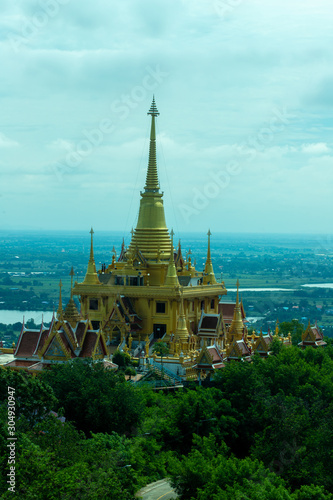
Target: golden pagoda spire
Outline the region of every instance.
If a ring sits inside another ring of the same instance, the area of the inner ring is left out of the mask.
[[[155,119],[159,114],[159,113],[156,107],[154,96],[153,95],[153,100],[149,111],[146,115],[151,115],[152,119],[151,125],[150,140],[149,154],[147,174],[146,179],[145,192],[159,192],[159,185],[157,168],[156,151],[156,142]]]
[[[168,265],[167,274],[165,280],[165,285],[170,286],[175,286],[179,285],[178,277],[176,268],[174,260],[174,255],[173,240],[174,232],[172,228],[170,235],[171,235],[171,244],[170,257]]]
[[[163,193],[160,192],[159,185],[156,156],[156,139],[155,120],[159,113],[156,107],[154,96],[152,103],[148,113],[151,117],[151,123],[150,140],[148,164],[146,179],[144,190],[141,194],[140,206],[137,225],[131,240],[129,249],[132,250],[138,248],[146,259],[155,262],[157,257],[158,250],[160,248],[161,260],[168,261],[170,256],[170,247],[171,243],[170,238],[166,224],[163,202]]]
[[[233,318],[229,329],[229,336],[233,334],[233,338],[237,340],[241,340],[243,335],[244,327],[239,298],[239,280],[237,280],[237,287],[236,304],[234,310]]]
[[[207,255],[204,272],[204,283],[217,284],[213,268],[211,257],[210,242],[211,232],[209,228],[207,235],[208,235],[208,244]]]
[[[175,331],[175,336],[177,337],[183,342],[188,340],[189,334],[186,323],[186,317],[184,312],[183,297],[183,292],[181,292],[180,314],[178,318],[176,332]]]
[[[91,240],[90,257],[88,263],[87,272],[84,280],[83,283],[92,285],[95,284],[100,284],[100,282],[97,275],[94,257],[93,250],[93,236],[94,232],[92,227],[90,232],[91,236]]]
[[[57,316],[58,320],[63,320],[63,316],[62,299],[62,290],[61,292],[62,286],[62,282],[60,279],[59,286],[59,303],[57,312]]]

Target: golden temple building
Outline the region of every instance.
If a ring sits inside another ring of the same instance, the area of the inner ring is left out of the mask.
[[[204,271],[198,271],[192,262],[191,257],[183,258],[180,247],[175,252],[173,240],[174,231],[169,232],[166,222],[163,201],[163,194],[160,189],[156,156],[156,133],[155,123],[159,114],[154,98],[148,114],[151,118],[150,140],[146,181],[141,195],[138,220],[128,248],[123,247],[118,261],[113,255],[112,262],[97,271],[94,259],[93,242],[93,230],[91,230],[91,243],[90,256],[85,277],[81,283],[75,283],[73,293],[79,296],[82,318],[89,318],[96,330],[101,328],[105,334],[109,345],[114,343],[129,347],[128,343],[146,342],[145,347],[154,340],[162,338],[168,345],[173,358],[193,358],[193,353],[205,345],[210,345],[212,340],[222,336],[222,328],[215,329],[211,336],[207,332],[200,337],[199,324],[203,314],[207,317],[219,317],[219,298],[227,293],[224,283],[217,283],[212,264],[210,244],[211,232],[208,230],[207,256]]]
[[[254,351],[264,357],[270,354],[270,348],[273,338],[270,332],[266,335],[249,334],[243,304],[239,297],[239,281],[237,287],[236,302],[224,302],[220,300],[227,292],[224,283],[216,281],[211,254],[211,233],[208,229],[206,262],[203,271],[198,271],[189,251],[184,258],[180,244],[174,249],[173,230],[169,231],[166,222],[163,201],[163,193],[160,189],[156,155],[156,120],[159,115],[154,97],[148,114],[151,118],[150,139],[146,180],[141,196],[137,224],[128,247],[123,243],[118,260],[114,250],[112,260],[97,270],[94,257],[93,228],[90,232],[90,255],[84,280],[73,285],[74,272],[71,268],[71,291],[69,303],[63,310],[60,281],[59,308],[49,327],[41,326],[40,330],[27,330],[24,325],[14,353],[15,360],[7,365],[12,368],[29,370],[36,373],[53,363],[64,362],[70,359],[87,357],[102,361],[106,368],[116,369],[110,358],[117,349],[127,352],[133,357],[146,359],[156,365],[156,356],[153,352],[153,344],[161,340],[167,344],[169,353],[164,357],[163,364],[181,380],[205,377],[231,360],[251,361]],[[290,338],[278,337],[278,325],[274,337],[286,344],[291,344]],[[79,297],[80,311],[75,307],[74,295]],[[311,330],[308,338],[315,336]],[[303,343],[308,342],[304,336]]]

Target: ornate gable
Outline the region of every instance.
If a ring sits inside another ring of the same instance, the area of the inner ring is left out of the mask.
[[[71,358],[71,356],[68,350],[65,346],[58,332],[56,332],[49,344],[49,345],[45,352],[43,357],[46,359],[65,360],[67,360]]]
[[[46,352],[44,357],[61,357],[66,358],[66,356],[63,351],[63,349],[60,343],[56,337],[54,337],[53,340],[50,345]]]
[[[302,341],[305,342],[315,342],[316,338],[315,339],[315,335],[311,327],[310,322],[309,322],[307,327],[305,331],[303,332],[302,337]]]
[[[232,357],[237,358],[242,356],[242,353],[239,346],[238,345],[236,340],[234,340],[232,344],[231,344],[229,348],[229,352],[227,352],[228,357]]]
[[[93,359],[97,359],[104,358],[104,357],[107,353],[107,349],[104,336],[102,330],[99,330],[96,340],[95,345],[93,349],[92,354]]]
[[[212,365],[213,360],[208,351],[206,347],[203,351],[202,349],[200,356],[199,354],[198,362],[197,363],[201,365],[203,364]]]
[[[138,248],[137,246],[136,246],[132,256],[132,263],[134,267],[147,267],[147,261],[146,259]]]
[[[259,337],[257,339],[254,344],[254,351],[262,352],[267,353],[269,348],[269,345],[271,341],[271,337],[269,336],[263,336],[262,330],[261,329]]]
[[[258,344],[255,349],[255,350],[267,352],[267,348],[265,344],[260,340]]]

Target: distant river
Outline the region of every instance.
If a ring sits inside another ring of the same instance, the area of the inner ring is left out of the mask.
[[[239,292],[245,292],[249,291],[254,292],[262,292],[281,291],[294,291],[294,289],[282,288],[239,288]],[[232,292],[236,292],[238,290],[235,288],[227,288],[228,291]],[[303,285],[306,286],[308,285]]]
[[[333,283],[326,283],[322,284],[310,284],[300,285],[304,287],[319,288],[333,288]]]
[[[48,323],[51,321],[53,313],[52,311],[28,311],[6,310],[0,310],[0,323],[7,324],[12,324],[23,321],[23,315],[26,321],[33,319],[36,324],[41,324],[42,318],[42,314],[43,316],[44,322]]]
[[[43,314],[44,322],[48,323],[51,321],[53,313],[52,311],[28,311],[6,310],[0,310],[0,323],[7,324],[13,324],[17,322],[22,322],[24,316],[26,321],[33,319],[36,324],[41,324]],[[280,292],[293,291],[296,289],[282,288],[240,288],[239,291],[242,292]],[[301,285],[302,287],[317,288],[333,288],[333,283],[325,283],[323,284],[309,284]],[[235,292],[238,290],[235,288],[228,288],[228,292]]]

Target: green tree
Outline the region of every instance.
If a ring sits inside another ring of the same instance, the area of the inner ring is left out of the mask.
[[[124,369],[129,366],[131,365],[131,358],[129,354],[119,350],[116,350],[114,354],[113,353],[112,361],[116,364],[117,364],[120,369]]]
[[[43,379],[53,388],[54,392],[64,409],[66,418],[74,422],[79,430],[83,430],[87,436],[92,432],[116,432],[130,434],[137,426],[141,419],[143,402],[138,389],[125,382],[123,372],[119,374],[109,370],[105,370],[102,363],[82,360],[74,360],[54,367],[42,375]]]
[[[166,343],[159,341],[153,345],[153,353],[156,353],[159,357],[160,355],[161,359],[162,372],[163,374],[163,357],[167,356],[169,353],[169,348]]]
[[[302,338],[302,334],[304,330],[304,326],[301,322],[296,319],[293,319],[293,320],[280,323],[279,327],[279,331],[280,335],[282,335],[286,337],[289,333],[291,334],[292,342],[293,345],[298,345]]]
[[[129,376],[129,380],[131,380],[131,377],[136,375],[136,370],[132,367],[127,367],[125,370],[124,374],[128,376]]]
[[[15,415],[17,427],[23,429],[30,428],[47,415],[53,407],[57,404],[57,400],[50,385],[39,378],[32,377],[32,375],[22,371],[16,371],[8,369],[0,369],[0,403],[7,406],[8,396],[8,390],[13,389],[11,392],[15,400]]]
[[[311,485],[309,486],[305,485],[307,486],[302,486],[299,490],[295,491],[291,498],[294,500],[331,500],[333,499],[333,495],[332,494],[325,491],[323,487]]]
[[[248,459],[238,459],[232,456],[228,457],[227,449],[223,443],[219,446],[213,436],[206,438],[196,437],[192,451],[187,456],[183,456],[179,459],[174,460],[171,475],[171,483],[182,499],[195,500],[228,500],[232,498],[254,500],[262,499],[269,500],[291,500],[291,496],[285,486],[285,482],[275,474],[266,469],[260,461]]]

